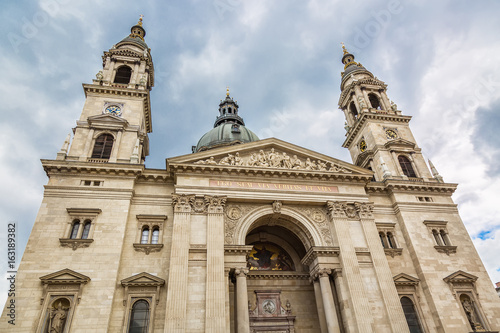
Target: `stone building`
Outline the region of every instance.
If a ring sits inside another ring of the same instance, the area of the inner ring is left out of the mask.
[[[235,102],[227,91],[213,129],[202,137],[191,154],[166,159],[166,169],[147,169],[144,164],[149,148],[148,134],[153,130],[149,95],[154,83],[154,68],[141,20],[124,39],[103,54],[103,67],[91,84],[83,84],[86,100],[72,139],[68,137],[55,160],[42,160],[49,182],[17,275],[16,327],[5,322],[10,309],[5,308],[0,328],[1,332],[291,332],[384,333],[491,332],[500,330],[500,301],[451,198],[457,184],[446,183],[429,161],[429,169],[408,125],[412,117],[403,114],[386,94],[387,85],[360,64],[345,48],[339,105],[346,117],[346,138],[343,146],[351,151],[352,164],[273,138],[261,140],[246,127]]]

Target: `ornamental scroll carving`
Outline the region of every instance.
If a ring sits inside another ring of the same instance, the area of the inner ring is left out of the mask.
[[[210,214],[222,214],[224,210],[225,202],[226,204],[227,197],[223,196],[205,196],[204,199],[207,208],[207,212]]]
[[[234,244],[234,235],[236,228],[240,221],[242,217],[252,210],[259,206],[253,205],[227,205],[225,211],[225,244]]]
[[[336,202],[328,201],[327,204],[327,208],[330,213],[332,219],[339,219],[343,218],[356,219],[358,218],[363,219],[373,219],[373,213],[374,205],[370,203],[354,202],[355,203],[340,202]]]
[[[294,208],[307,216],[311,220],[316,224],[321,234],[324,241],[327,246],[333,246],[333,240],[330,229],[327,222],[326,213],[325,209],[315,208],[312,209],[303,207],[298,207]]]
[[[260,150],[259,153],[253,153],[247,157],[240,157],[239,152],[223,157],[217,161],[213,156],[207,159],[195,162],[195,164],[212,165],[243,166],[253,167],[272,168],[285,169],[302,170],[319,171],[351,174],[353,172],[340,165],[330,162],[319,160],[312,160],[307,157],[304,161],[295,155],[290,156],[285,152],[278,152],[273,148],[269,151],[264,153],[264,150]]]
[[[188,195],[182,194],[178,195],[176,194],[172,194],[172,203],[174,207],[174,212],[177,213],[190,213],[195,200],[195,195]]]

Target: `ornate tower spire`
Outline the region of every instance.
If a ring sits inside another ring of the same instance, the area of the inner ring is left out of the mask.
[[[370,169],[375,172],[375,180],[419,178],[431,179],[432,177],[422,156],[408,125],[411,117],[402,115],[401,111],[397,109],[396,104],[390,101],[387,95],[387,85],[376,77],[362,65],[354,60],[354,55],[350,53],[342,42],[343,54],[341,60],[344,66],[344,70],[341,74],[341,95],[339,99],[339,108],[344,112],[346,120],[346,139],[342,147],[349,148],[353,161],[356,165]]]
[[[150,50],[144,39],[146,35],[141,15],[137,24],[132,26],[129,34],[109,50],[104,52],[102,70],[98,72],[92,83],[83,85],[86,97],[86,102],[76,128],[73,143],[70,150],[65,159],[83,161],[94,163],[144,163],[146,157],[149,153],[149,144],[148,133],[152,131],[152,124],[150,102],[150,91],[154,85],[154,68]],[[64,157],[61,152],[60,158]]]

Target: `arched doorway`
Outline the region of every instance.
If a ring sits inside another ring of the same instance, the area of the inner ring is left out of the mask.
[[[280,331],[290,327],[296,332],[307,330],[309,332],[320,332],[320,325],[318,317],[314,288],[310,281],[309,267],[301,262],[311,245],[312,236],[307,233],[307,228],[298,221],[287,215],[279,215],[270,213],[259,217],[253,221],[247,230],[244,244],[253,246],[247,257],[247,267],[249,271],[247,275],[248,306],[251,328],[258,332],[263,330],[267,332]],[[234,305],[234,288],[231,288],[231,300]],[[234,312],[230,321],[234,322]]]

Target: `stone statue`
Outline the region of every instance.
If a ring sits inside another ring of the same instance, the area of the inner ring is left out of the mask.
[[[364,101],[361,97],[358,97],[358,101],[359,103],[360,109],[362,109],[366,108],[366,103]]]
[[[207,164],[216,165],[217,163],[214,158],[213,156],[211,157],[207,160],[206,161],[205,163]]]
[[[327,167],[326,163],[318,160],[318,165],[317,167],[319,171],[327,171]]]
[[[346,131],[347,133],[350,129],[350,127],[347,123],[346,121],[345,123],[344,126],[345,124],[344,128]]]
[[[462,305],[467,316],[469,322],[474,331],[480,330],[484,330],[483,326],[482,326],[477,317],[475,309],[473,304],[469,299],[465,299],[462,301]]]
[[[229,155],[225,157],[220,160],[219,163],[221,165],[233,165],[234,163],[233,158],[234,160],[234,158],[232,154],[227,154]]]
[[[239,166],[243,165],[243,163],[242,159],[239,155],[239,152],[236,152],[234,158],[234,165]]]
[[[290,158],[284,151],[281,159],[282,165],[282,166],[287,169],[291,169],[292,167],[292,163]]]
[[[103,72],[101,69],[96,75],[96,79],[100,81],[103,80]]]
[[[275,151],[273,147],[271,150],[271,151],[268,156],[269,164],[270,167],[279,167],[281,161],[279,156]]]
[[[49,333],[59,333],[63,332],[65,323],[66,315],[66,310],[63,309],[62,304],[63,303],[59,302],[56,309],[52,309],[50,312],[50,316]]]
[[[257,166],[259,163],[259,159],[256,153],[252,153],[248,162],[248,166]]]
[[[139,84],[142,86],[146,86],[147,79],[147,75],[145,74],[144,73],[141,77]]]
[[[393,111],[397,111],[398,109],[397,104],[395,104],[392,100],[391,102],[391,108]]]
[[[266,167],[270,166],[269,165],[267,161],[267,158],[263,150],[261,150],[259,151],[258,162],[258,166]]]
[[[292,167],[294,169],[300,169],[302,168],[302,164],[301,160],[296,156],[298,155],[293,155],[293,157],[291,161]]]

